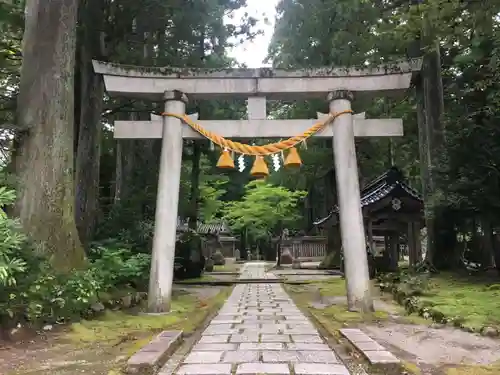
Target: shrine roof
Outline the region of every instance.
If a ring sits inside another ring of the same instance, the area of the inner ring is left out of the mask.
[[[197,234],[227,234],[232,233],[230,229],[224,221],[216,221],[208,223],[197,222]],[[177,232],[182,232],[187,231],[189,227],[189,221],[182,222],[178,219],[177,228]]]
[[[360,193],[361,197],[361,207],[364,208],[376,203],[393,194],[397,191],[400,196],[402,195],[419,202],[419,203],[423,204],[423,200],[419,192],[409,186],[403,173],[399,168],[393,166],[387,171],[375,179],[371,181],[362,188]],[[327,216],[318,220],[313,223],[315,225],[321,225],[339,212],[339,208],[337,204]]]

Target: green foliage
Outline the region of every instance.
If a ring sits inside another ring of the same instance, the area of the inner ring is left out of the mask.
[[[151,265],[151,255],[142,253],[134,254],[128,246],[114,242],[107,242],[93,247],[90,255],[91,263],[91,268],[95,271],[96,277],[99,281],[103,289],[107,290],[119,288],[133,288],[139,290],[144,290],[148,284],[148,278]]]
[[[17,306],[18,310],[11,310],[14,314],[10,317],[19,319],[23,315],[29,322],[36,323],[48,323],[61,322],[70,319],[77,319],[89,315],[91,305],[98,301],[98,293],[101,289],[101,285],[95,276],[93,270],[75,271],[68,275],[53,274],[48,268],[41,272],[30,286],[24,291],[19,292],[20,288],[10,294],[11,300],[10,302]]]
[[[234,61],[226,55],[227,48],[257,34],[256,20],[248,15],[232,19],[232,12],[245,5],[245,0],[209,0],[201,2],[188,2],[180,7],[178,1],[145,0],[139,4],[120,0],[102,5],[104,14],[109,15],[103,22],[107,40],[108,58],[114,62],[147,66],[166,66],[196,68],[224,68],[233,65]],[[104,219],[99,228],[98,239],[118,238],[138,249],[151,248],[152,231],[154,220],[158,168],[161,140],[121,141],[122,169],[122,181],[119,201],[115,196],[116,142],[109,137],[102,142],[106,163],[101,163],[102,202]],[[196,182],[200,193],[193,203],[191,178],[193,165],[192,141],[185,141],[181,179],[178,214],[183,219],[197,214],[202,221],[209,221],[218,214],[221,204],[219,199],[228,190],[225,185],[234,185],[214,169],[218,151],[210,150],[209,142],[197,141],[202,149],[200,176]],[[243,100],[224,101],[190,101],[186,112],[199,112],[201,118],[214,119],[240,118],[245,109]],[[151,111],[163,111],[156,103],[141,101],[127,102],[113,98],[105,101],[106,120],[110,122],[117,119],[128,119],[127,113],[132,111],[142,118],[149,118]],[[134,27],[130,27],[130,21],[134,20]],[[193,213],[193,205],[198,209]],[[89,26],[82,23],[81,28]]]
[[[227,182],[220,178],[204,181],[200,185],[200,195],[201,199],[200,206],[200,220],[207,222],[213,219],[219,213],[222,208],[223,204],[222,200],[220,199],[226,191],[221,187]]]
[[[23,1],[13,0],[15,1],[0,2],[0,102],[0,124],[7,123],[13,123],[16,104],[17,89],[19,78],[19,72],[21,64],[21,45],[23,25],[24,5]],[[2,130],[1,148],[4,148],[6,132]]]
[[[26,237],[21,233],[19,221],[8,218],[4,211],[0,209],[0,286],[12,286],[16,285],[18,276],[27,270],[27,264],[23,259],[18,257],[20,252],[26,243]],[[15,192],[4,187],[0,187],[0,206],[5,207],[12,204],[15,199]]]
[[[294,226],[301,217],[297,208],[301,199],[306,196],[306,192],[300,191],[291,191],[283,187],[275,186],[260,180],[249,182],[246,187],[246,192],[241,201],[236,201],[228,202],[223,210],[225,219],[232,229],[236,232],[244,231],[255,240],[268,238],[274,231],[279,230],[287,226]]]
[[[450,211],[450,215],[444,220],[450,228],[440,225],[438,232],[440,237],[473,231],[482,232],[477,221],[488,221],[496,233],[500,227],[500,186],[498,182],[500,159],[499,109],[500,25],[499,19],[500,3],[451,0],[419,1],[402,2],[395,0],[382,1],[346,0],[281,0],[278,7],[277,25],[270,49],[270,56],[275,67],[294,68],[325,66],[360,66],[386,64],[396,60],[432,53],[439,45],[443,81],[445,110],[443,118],[446,140],[444,150],[434,150],[434,135],[429,139],[421,138],[424,132],[419,132],[416,113],[417,107],[413,87],[400,99],[379,98],[375,99],[355,98],[354,111],[367,111],[367,118],[402,117],[405,125],[405,137],[386,139],[360,139],[356,141],[361,184],[375,177],[393,163],[404,170],[414,188],[420,189],[420,154],[425,151],[427,142],[432,153],[438,155],[430,171],[435,179],[436,191],[425,203],[438,212]],[[330,210],[336,201],[334,184],[322,172],[328,166],[327,157],[331,157],[331,145],[326,146],[322,157],[318,151],[319,141],[313,140],[308,149],[300,152],[304,159],[315,152],[322,167],[315,170],[306,163],[307,168],[295,175],[280,173],[280,181],[290,187],[307,190],[311,217],[324,217],[323,206]],[[290,105],[276,104],[275,114],[279,117],[309,118],[315,115],[314,111],[327,112],[327,104],[310,102]],[[452,255],[455,249],[441,249],[442,259],[436,266],[457,264]],[[440,129],[430,129],[431,134],[438,133]],[[480,254],[481,249],[477,247],[473,251]]]
[[[110,242],[93,247],[87,269],[62,274],[50,267],[48,259],[37,255],[22,232],[17,221],[8,217],[2,210],[0,216],[0,325],[8,327],[26,321],[34,324],[59,322],[87,317],[93,313],[91,306],[99,301],[99,293],[111,293],[130,288],[143,289],[147,284],[150,266],[150,254],[134,254],[129,247]],[[14,202],[15,192],[4,187],[0,187],[0,205],[5,208]]]

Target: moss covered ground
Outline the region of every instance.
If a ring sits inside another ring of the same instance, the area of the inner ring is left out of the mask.
[[[430,279],[429,288],[420,299],[442,313],[447,317],[461,317],[464,326],[478,330],[484,326],[492,326],[500,329],[500,282],[498,278],[494,279],[489,277],[473,276],[466,276],[448,273],[440,273]]]
[[[171,313],[165,315],[155,316],[140,314],[140,311],[107,311],[97,319],[75,323],[69,326],[61,333],[31,350],[29,345],[17,350],[13,348],[0,353],[1,356],[11,356],[14,360],[19,362],[15,370],[9,371],[7,375],[72,375],[77,373],[118,375],[126,359],[150,341],[155,335],[164,330],[181,330],[188,335],[197,330],[211,313],[221,307],[229,294],[231,288],[220,288],[216,295],[205,298],[200,298],[199,293],[179,292],[173,295]]]

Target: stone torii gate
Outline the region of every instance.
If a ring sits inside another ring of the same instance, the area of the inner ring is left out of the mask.
[[[165,100],[165,112],[184,115],[188,98],[200,100],[241,97],[248,99],[248,120],[207,120],[197,121],[201,126],[226,138],[284,138],[301,134],[318,120],[267,120],[266,99],[296,100],[323,97],[329,101],[331,114],[350,110],[354,95],[397,94],[409,88],[412,75],[420,70],[421,60],[407,62],[368,70],[327,68],[296,71],[273,70],[268,68],[254,69],[187,69],[136,67],[93,61],[95,72],[103,75],[107,92],[112,96],[123,96],[153,100]],[[341,237],[344,250],[348,305],[350,310],[373,311],[367,263],[365,232],[361,210],[358,174],[354,137],[387,137],[403,135],[402,119],[364,119],[364,114],[358,115],[345,114],[338,117],[314,136],[332,137],[340,214]],[[149,311],[153,313],[169,312],[173,275],[183,138],[197,139],[202,136],[176,118],[167,116],[160,119],[153,116],[151,121],[115,121],[114,138],[143,139],[162,138],[162,147],[159,176],[148,302]],[[190,115],[191,119],[197,119],[197,115]],[[317,114],[320,119],[327,115]]]

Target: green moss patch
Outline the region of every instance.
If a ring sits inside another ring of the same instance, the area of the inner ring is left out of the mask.
[[[218,265],[214,265],[214,267],[213,271],[216,272],[228,272],[235,273],[239,272],[240,269],[242,265],[241,264],[233,263],[232,264]]]
[[[465,276],[449,273],[440,273],[431,277],[421,276],[389,276],[379,284],[383,290],[392,292],[396,300],[410,313],[415,313],[427,319],[440,323],[449,323],[470,330],[479,331],[484,327],[489,327],[500,330],[500,283],[493,283],[491,279],[483,277]],[[388,280],[392,277],[392,281]]]
[[[443,273],[431,279],[429,283],[429,288],[420,299],[424,304],[432,306],[432,309],[439,311],[446,317],[458,317],[463,321],[463,325],[477,330],[484,326],[489,326],[500,327],[500,284],[496,284],[478,279],[466,278],[451,274]]]
[[[337,335],[336,331],[340,328],[366,322],[373,322],[386,319],[390,316],[386,312],[380,311],[370,314],[364,314],[357,312],[351,312],[347,310],[347,305],[342,303],[329,306],[322,309],[318,309],[311,306],[311,303],[316,301],[324,296],[340,296],[345,295],[345,280],[337,278],[324,281],[312,282],[305,285],[288,285],[286,288],[299,307],[306,309],[319,320],[323,322],[328,327],[331,334]]]
[[[168,329],[178,329],[188,333],[193,331],[196,327],[212,309],[220,305],[224,301],[227,296],[227,291],[223,291],[213,298],[203,301],[192,295],[186,294],[177,295],[172,300],[171,309],[171,313],[164,315],[155,315],[135,314],[119,311],[107,311],[103,316],[98,319],[83,321],[73,324],[70,331],[67,336],[72,342],[79,343],[87,343],[102,342],[114,343],[130,336],[141,336],[145,334],[153,334],[160,331]]]
[[[142,315],[137,312],[113,311],[107,311],[97,319],[79,322],[71,325],[66,332],[55,341],[48,350],[43,352],[37,351],[30,353],[29,347],[26,348],[26,360],[19,370],[9,375],[71,375],[84,372],[114,375],[121,375],[120,369],[124,360],[148,343],[155,335],[164,330],[182,330],[186,335],[198,330],[206,318],[222,305],[229,295],[231,288],[223,288],[216,296],[201,299],[192,294],[185,293],[175,293],[172,299],[171,313],[164,315]],[[61,366],[56,364],[67,361],[67,365]],[[38,368],[45,361],[45,369]],[[53,366],[46,363],[48,357]],[[43,354],[44,358],[37,358]]]
[[[455,367],[444,369],[444,373],[447,375],[496,375],[500,373],[500,365],[495,364],[488,366],[465,366]]]

